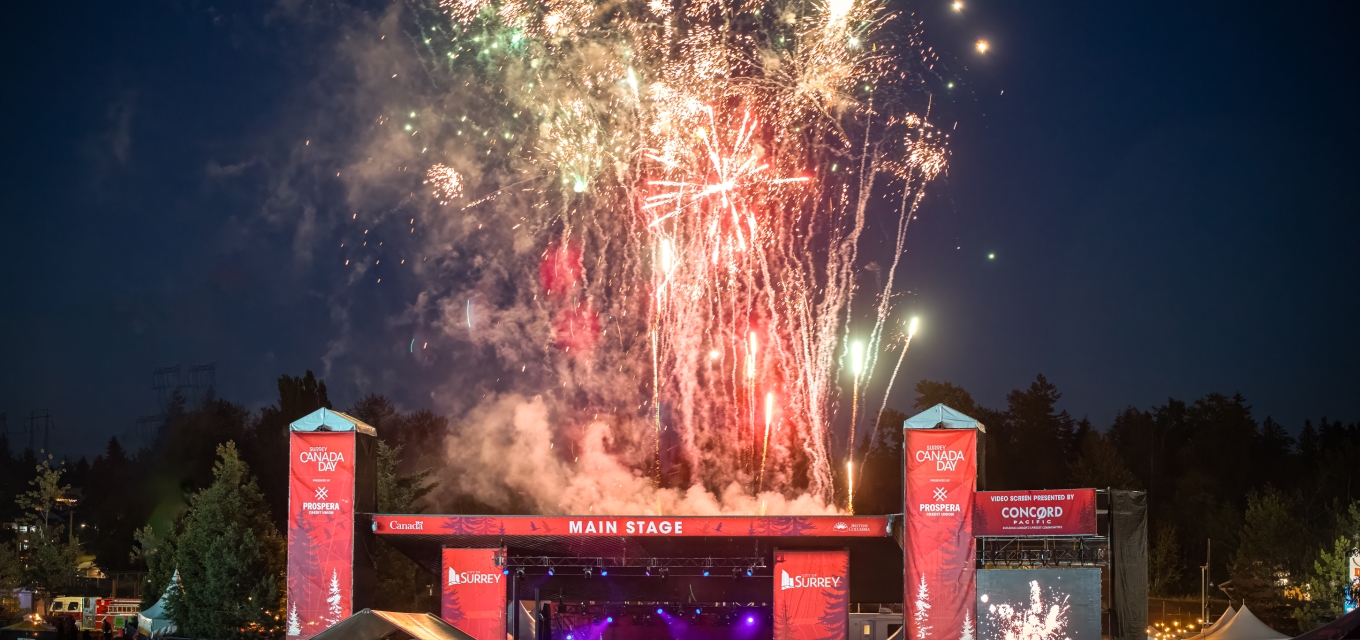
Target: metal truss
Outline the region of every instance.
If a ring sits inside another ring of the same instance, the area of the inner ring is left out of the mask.
[[[980,567],[1048,568],[1067,567],[1101,567],[1109,565],[1108,539],[1103,537],[1081,538],[980,538],[981,546],[976,553]]]
[[[508,568],[634,568],[652,570],[681,569],[701,569],[705,570],[728,569],[738,569],[749,570],[766,568],[766,560],[762,557],[707,557],[703,558],[687,557],[619,557],[597,556],[502,556],[496,559],[498,565]]]

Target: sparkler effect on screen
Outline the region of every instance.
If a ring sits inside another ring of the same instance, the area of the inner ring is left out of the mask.
[[[886,329],[901,321],[892,311],[895,279],[908,227],[930,183],[946,168],[948,134],[930,120],[929,72],[938,61],[909,8],[884,0],[737,2],[661,0],[607,3],[590,0],[442,0],[414,11],[425,72],[432,82],[450,87],[447,98],[403,123],[402,135],[418,139],[426,187],[439,216],[460,235],[446,243],[455,252],[490,257],[489,231],[503,231],[509,240],[496,256],[532,256],[533,265],[500,266],[511,292],[459,291],[459,327],[512,357],[513,371],[545,367],[553,380],[541,392],[570,398],[552,419],[575,424],[607,423],[609,446],[647,453],[628,462],[659,486],[702,487],[716,493],[735,482],[747,491],[814,496],[827,503],[853,475],[854,461],[831,450],[854,443],[854,423],[876,419],[859,410],[860,394],[891,391],[872,384]],[[878,288],[867,290],[860,253],[871,203],[889,214],[875,232],[892,237],[893,260]],[[847,460],[845,480],[832,468],[835,457]],[[857,292],[872,312],[855,315]],[[547,344],[542,361],[525,354]]]

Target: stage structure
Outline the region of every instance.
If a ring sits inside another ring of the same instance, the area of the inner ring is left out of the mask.
[[[886,516],[500,516],[376,514],[375,430],[343,413],[320,410],[292,426],[288,582],[288,637],[307,638],[370,604],[373,583],[375,538],[381,538],[440,578],[442,618],[478,640],[636,640],[655,638],[712,640],[1000,640],[1030,607],[1058,604],[1068,636],[1132,639],[1137,607],[1146,608],[1145,580],[1139,595],[1136,575],[1146,562],[1145,532],[1119,537],[1119,529],[1138,529],[1142,494],[1072,490],[989,492],[977,490],[980,423],[941,404],[906,421],[903,514]],[[1114,580],[1111,549],[1126,557],[1125,578]]]

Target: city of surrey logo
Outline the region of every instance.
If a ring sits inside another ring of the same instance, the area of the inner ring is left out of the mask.
[[[781,569],[781,591],[784,590],[800,588],[831,588],[839,586],[839,582],[843,577],[826,577],[813,574],[794,576],[790,576],[787,571]]]
[[[448,568],[448,585],[481,584],[495,584],[499,582],[502,574],[498,572],[487,573],[467,572],[457,573],[453,568]]]

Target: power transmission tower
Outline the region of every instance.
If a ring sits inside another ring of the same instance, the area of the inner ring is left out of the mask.
[[[29,449],[34,449],[35,437],[40,429],[42,432],[42,440],[43,446],[42,451],[46,452],[50,452],[50,433],[55,427],[49,410],[45,410],[40,414],[35,410],[30,412],[30,416],[28,420],[28,432],[29,438],[28,445]]]

